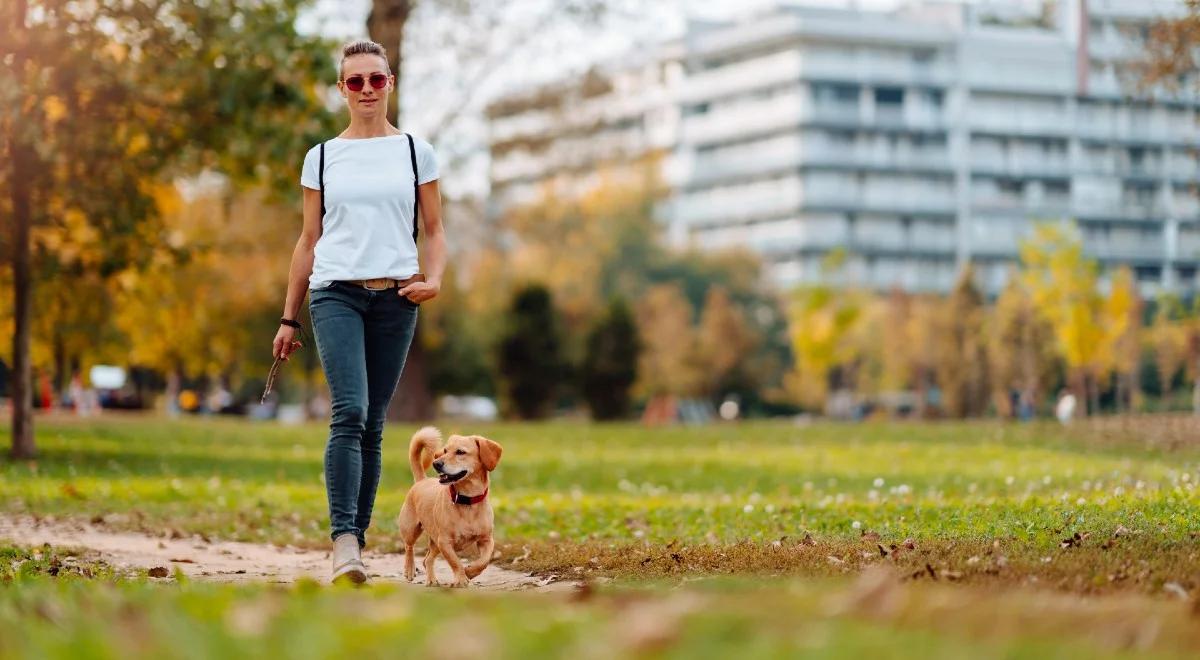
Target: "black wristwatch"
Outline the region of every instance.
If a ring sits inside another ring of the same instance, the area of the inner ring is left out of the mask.
[[[298,329],[302,329],[302,325],[297,321],[291,319],[281,318],[280,320],[280,324],[283,325]]]

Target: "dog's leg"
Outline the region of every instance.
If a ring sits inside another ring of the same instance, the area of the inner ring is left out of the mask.
[[[465,569],[465,574],[469,579],[473,579],[483,572],[489,566],[494,550],[494,540],[490,534],[477,543],[478,556],[474,562]]]
[[[427,579],[426,586],[437,586],[439,583],[435,575],[435,561],[439,553],[436,543],[430,537],[430,541],[424,561],[424,567]]]
[[[415,544],[422,532],[422,526],[418,523],[413,523],[410,517],[402,513],[399,519],[400,536],[405,545],[405,553],[404,576],[407,582],[412,582],[415,577]]]
[[[451,586],[458,587],[466,587],[468,583],[468,579],[463,567],[462,563],[456,553],[452,543],[448,538],[439,538],[437,541],[438,548],[441,554],[446,560],[453,572],[454,576],[454,581]]]

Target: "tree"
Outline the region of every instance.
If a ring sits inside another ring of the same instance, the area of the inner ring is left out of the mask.
[[[426,9],[432,17],[443,14],[441,23],[455,26],[457,42],[440,33],[434,36],[423,52],[453,51],[453,69],[435,71],[432,78],[420,85],[410,85],[408,89],[421,89],[425,105],[445,108],[424,137],[436,145],[472,104],[490,77],[512,63],[513,57],[556,20],[594,19],[605,6],[598,0],[556,0],[541,14],[514,30],[499,29],[509,17],[509,4],[484,0],[372,0],[366,27],[371,38],[387,48],[389,69],[397,82],[397,90],[403,89],[405,44],[413,37],[435,32],[436,24],[414,35],[407,32],[407,27],[419,10]],[[430,382],[438,367],[431,367],[425,323],[420,321],[416,329],[403,374],[389,408],[389,417],[409,421],[428,419],[436,413]],[[389,97],[388,118],[393,125],[400,126],[401,93]],[[443,153],[442,172],[452,171],[456,159]],[[428,95],[450,89],[449,95],[431,100]],[[511,32],[508,40],[494,40],[491,36]]]
[[[482,330],[485,324],[472,317],[463,300],[464,292],[459,280],[458,273],[453,264],[447,268],[437,303],[422,310],[425,333],[424,338],[430,357],[430,386],[433,393],[462,395],[469,394],[492,395],[495,389],[486,354],[487,335]]]
[[[563,343],[560,326],[549,291],[542,285],[530,285],[516,292],[511,304],[506,328],[499,345],[498,365],[504,404],[511,413],[522,419],[538,419],[547,415],[566,373],[566,366],[562,357]]]
[[[1137,376],[1141,357],[1141,333],[1143,306],[1132,271],[1125,265],[1116,271],[1111,283],[1110,291],[1103,304],[1103,344],[1101,353],[1105,358],[1104,367],[1112,371],[1116,378],[1116,400],[1118,410],[1128,411],[1134,408],[1140,395],[1140,389]]]
[[[1192,407],[1193,415],[1200,416],[1200,297],[1196,297],[1190,317],[1186,320],[1187,336],[1187,374],[1192,383]]]
[[[637,388],[640,395],[649,398],[669,396],[693,396],[699,392],[701,375],[696,365],[696,335],[693,326],[693,310],[678,284],[657,284],[649,288],[636,306],[637,325],[643,348],[639,362]]]
[[[153,192],[165,180],[211,168],[227,173],[236,181],[263,179],[293,188],[298,156],[329,123],[318,95],[314,72],[331,69],[324,42],[296,34],[294,24],[300,0],[274,0],[249,5],[231,0],[215,0],[202,5],[176,0],[130,3],[65,3],[46,0],[19,0],[0,6],[5,37],[0,46],[0,128],[3,132],[5,214],[13,223],[14,379],[13,455],[25,457],[34,453],[30,402],[33,276],[59,256],[45,252],[46,260],[36,264],[30,238],[33,229],[60,226],[79,217],[103,240],[90,247],[100,253],[93,262],[75,261],[65,274],[104,281],[126,268],[148,263],[163,243],[153,224],[160,212]]]
[[[1015,272],[1010,277],[993,308],[988,339],[993,388],[993,399],[1002,415],[1015,416],[1020,412],[1013,407],[1011,396],[1013,392],[1033,410],[1038,408],[1056,372],[1057,360],[1052,329],[1038,312],[1028,290]]]
[[[638,358],[641,347],[632,313],[628,305],[623,299],[618,298],[611,301],[605,314],[594,324],[587,337],[585,353],[581,367],[582,392],[594,419],[601,420],[621,419],[628,415],[631,405],[630,390],[637,377]]]
[[[938,356],[936,366],[937,377],[943,393],[943,407],[948,415],[961,418],[983,415],[990,393],[985,327],[985,314],[982,294],[975,285],[973,268],[968,264],[961,272],[953,290],[941,309],[941,317],[938,329]]]
[[[863,314],[867,301],[865,294],[851,289],[838,290],[828,283],[817,283],[797,288],[792,295],[789,313],[791,344],[796,367],[788,377],[788,389],[804,404],[815,407],[824,406],[835,367],[851,363],[856,355],[852,333]],[[835,278],[844,263],[845,255],[841,253],[832,253],[823,266],[825,279]]]
[[[731,300],[729,295],[723,287],[715,286],[708,290],[697,333],[698,362],[704,394],[711,398],[721,396],[727,388],[732,387],[739,370],[745,368],[755,348],[756,340],[742,310]]]
[[[1158,376],[1160,392],[1165,404],[1169,403],[1175,388],[1175,379],[1184,365],[1187,352],[1188,337],[1185,325],[1179,320],[1183,310],[1181,302],[1174,295],[1164,295],[1159,298],[1153,323],[1148,332]]]
[[[1036,227],[1032,237],[1022,243],[1020,250],[1023,267],[1022,278],[1033,298],[1036,307],[1053,329],[1056,343],[1068,369],[1070,385],[1078,400],[1086,402],[1091,413],[1098,408],[1098,378],[1104,361],[1102,299],[1098,291],[1098,267],[1096,262],[1085,257],[1077,228],[1072,225],[1043,224]]]
[[[1142,56],[1133,62],[1137,85],[1142,93],[1156,87],[1171,93],[1187,92],[1189,87],[1194,88],[1200,80],[1196,77],[1200,69],[1200,54],[1196,47],[1200,42],[1200,0],[1185,0],[1186,11],[1183,15],[1159,20],[1150,27]]]

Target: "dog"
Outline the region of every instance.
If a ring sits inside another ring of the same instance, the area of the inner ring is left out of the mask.
[[[424,531],[429,537],[429,548],[423,562],[428,586],[439,585],[434,572],[434,561],[439,554],[444,557],[454,573],[453,587],[464,587],[489,565],[494,549],[492,508],[487,500],[490,473],[497,467],[503,450],[499,444],[481,436],[451,435],[445,446],[441,446],[441,434],[436,428],[426,427],[417,431],[411,438],[409,456],[415,483],[407,494],[398,518],[398,527],[406,552],[404,575],[408,582],[414,581],[414,545]],[[476,546],[479,555],[472,564],[465,566],[457,554],[471,546]],[[435,478],[425,476],[431,465],[439,475]]]

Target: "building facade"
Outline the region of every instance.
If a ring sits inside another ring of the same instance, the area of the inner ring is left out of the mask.
[[[1018,255],[1019,242],[1038,221],[1075,220],[1088,253],[1106,266],[1131,265],[1143,290],[1195,291],[1200,260],[1200,207],[1193,183],[1200,170],[1194,146],[1199,132],[1196,103],[1177,99],[1131,100],[1128,72],[1153,19],[1180,9],[1179,3],[1148,0],[1065,0],[1028,9],[1015,2],[966,5],[954,2],[918,2],[891,12],[785,6],[731,23],[693,23],[672,56],[678,72],[646,99],[671,99],[673,121],[662,125],[656,145],[672,144],[672,156],[663,168],[674,192],[662,215],[676,240],[714,249],[746,245],[762,255],[771,279],[784,288],[823,277],[822,264],[833,250],[847,254],[842,277],[873,288],[948,291],[962,265],[970,260],[986,290],[1002,288]],[[494,177],[500,206],[511,203],[509,179]],[[534,157],[546,173],[561,167],[553,157]],[[563,153],[582,154],[579,142],[561,141]]]

